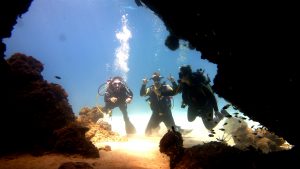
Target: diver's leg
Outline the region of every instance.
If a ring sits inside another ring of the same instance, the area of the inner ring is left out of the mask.
[[[222,115],[226,117],[230,117],[231,116],[226,109],[222,109],[221,112]]]
[[[211,101],[213,103],[211,103],[215,112],[219,112],[217,101],[217,100],[214,94],[212,92]]]
[[[204,110],[204,111],[201,115],[202,120],[205,127],[209,130],[213,129],[220,121],[221,119],[219,117],[213,118],[213,109],[212,107],[206,110]]]
[[[151,135],[153,130],[157,129],[158,128],[161,121],[158,113],[156,112],[152,112],[152,114],[146,128],[145,133],[147,136]]]
[[[101,113],[104,113],[110,115],[108,116],[112,116],[112,110],[116,107],[118,106],[115,104],[110,103],[106,102],[105,101],[105,106],[104,107],[100,107]]]
[[[162,119],[162,120],[167,128],[167,129],[172,130],[172,126],[176,129],[177,129],[177,125],[176,127],[175,123],[172,113],[171,109],[169,107],[167,108],[166,108],[163,110],[164,112]]]
[[[191,122],[195,120],[198,115],[199,117],[199,110],[193,106],[188,106],[188,110],[187,115],[188,121]]]
[[[162,120],[166,126],[168,128],[166,129],[172,130],[172,126],[174,126],[176,129],[177,127],[175,124],[174,118],[173,118],[171,110],[170,111],[169,107],[163,115]]]
[[[108,105],[109,104],[105,103],[104,107],[100,107],[102,112],[105,113],[108,111]]]
[[[127,105],[125,104],[121,104],[120,103],[119,108],[123,115],[123,117],[125,124],[126,133],[128,134],[132,134],[136,133],[136,130],[134,126],[130,121],[128,115],[127,109]]]

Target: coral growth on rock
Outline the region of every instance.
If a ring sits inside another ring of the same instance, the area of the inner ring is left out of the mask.
[[[2,109],[1,114],[0,133],[2,134],[2,138],[0,141],[0,154],[19,152],[30,152],[37,155],[47,151],[56,151],[66,153],[77,153],[88,156],[100,156],[98,155],[90,155],[90,151],[98,152],[95,146],[87,141],[84,134],[87,130],[83,130],[75,124],[75,116],[71,107],[68,101],[68,96],[65,90],[58,84],[50,83],[42,78],[41,73],[43,69],[43,64],[31,56],[27,56],[21,53],[17,53],[7,59],[8,70],[7,75],[3,81],[3,85],[1,89],[2,97],[1,107]],[[66,135],[72,136],[72,142],[76,143],[76,145],[69,145],[65,143],[71,138],[67,138]]]

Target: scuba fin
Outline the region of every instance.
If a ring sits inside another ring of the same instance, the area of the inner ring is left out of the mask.
[[[129,134],[135,134],[136,132],[136,130],[133,124],[129,121],[125,121],[125,125],[126,133]]]
[[[175,129],[172,125],[172,129],[174,132],[174,130],[178,132],[183,135],[186,135],[193,131],[193,129],[183,129],[179,126],[176,126]]]

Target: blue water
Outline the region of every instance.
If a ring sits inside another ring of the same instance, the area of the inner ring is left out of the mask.
[[[217,71],[217,66],[205,60],[200,59],[201,53],[197,51],[188,49],[186,42],[182,41],[180,47],[176,51],[172,51],[164,45],[168,32],[162,21],[151,11],[144,7],[137,7],[133,0],[48,0],[35,0],[32,4],[28,12],[23,15],[15,26],[11,38],[3,40],[7,44],[6,59],[16,52],[20,52],[34,57],[41,61],[44,65],[43,75],[45,80],[62,85],[68,94],[68,98],[75,114],[78,114],[82,107],[93,107],[99,104],[103,104],[103,97],[97,98],[97,90],[99,86],[112,76],[119,75],[123,76],[134,93],[134,97],[132,102],[128,107],[129,114],[144,114],[149,115],[151,112],[145,98],[139,96],[139,92],[143,78],[149,78],[154,71],[160,71],[166,82],[167,76],[172,75],[177,78],[178,68],[182,65],[190,64],[194,70],[201,68],[205,69],[212,81]],[[186,113],[186,109],[180,108],[181,102],[181,96],[179,95],[174,97],[174,108],[171,110],[175,113]],[[219,107],[224,105],[225,101],[219,98]],[[120,111],[116,109],[113,115],[120,115]],[[60,76],[62,79],[56,79],[55,76]]]

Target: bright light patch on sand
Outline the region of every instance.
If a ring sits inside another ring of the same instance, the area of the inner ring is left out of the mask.
[[[183,135],[184,143],[185,147],[189,147],[194,145],[201,144],[204,142],[216,141],[216,138],[222,138],[224,133],[223,131],[217,129],[221,128],[224,123],[224,119],[215,127],[215,131],[216,131],[215,137],[209,137],[210,132],[206,129],[202,122],[202,119],[198,117],[192,122],[188,122],[187,117],[186,119],[186,114],[182,112],[175,112],[177,113],[173,113],[173,115],[176,125],[180,126],[182,129],[191,130],[193,131],[185,135]],[[144,138],[144,136],[145,130],[150,118],[150,114],[148,115],[130,115],[130,119],[133,124],[135,127],[137,132],[134,136],[140,138]],[[125,128],[125,124],[122,115],[118,116],[113,116],[109,121],[112,125],[112,130],[118,133],[123,136],[126,136]],[[167,131],[167,129],[164,123],[160,123],[160,128],[159,132],[155,135],[153,136],[156,137],[161,138]],[[148,138],[151,140],[152,137],[146,137],[145,136],[145,140]],[[230,143],[228,144],[233,144],[232,139]],[[145,149],[147,146],[149,144],[145,144]],[[138,145],[138,143],[134,144],[132,145]],[[158,144],[157,142],[157,146],[158,148]],[[138,140],[141,141],[143,140]]]
[[[96,147],[103,147],[108,145],[110,146],[112,151],[116,151],[118,152],[125,153],[130,156],[143,157],[143,158],[152,159],[156,158],[158,155],[162,155],[159,151],[159,142],[161,138],[162,137],[150,137],[134,135],[129,137],[128,136],[128,141],[120,142],[100,142],[95,144]]]
[[[182,135],[184,140],[183,144],[185,148],[191,147],[195,145],[201,144],[213,141],[224,140],[227,144],[232,146],[235,145],[233,138],[230,131],[235,131],[233,130],[238,129],[240,125],[245,124],[248,126],[251,125],[257,125],[259,124],[248,119],[241,123],[238,121],[242,119],[231,117],[233,118],[225,118],[219,122],[219,123],[214,129],[215,133],[211,137],[211,131],[207,130],[203,124],[202,120],[199,116],[192,122],[188,122],[186,118],[186,112],[174,112],[173,116],[177,126],[179,126],[183,129],[192,130],[189,134]],[[113,151],[125,153],[130,156],[136,157],[140,157],[142,156],[150,160],[158,156],[158,155],[162,155],[159,151],[159,143],[161,139],[167,131],[166,126],[162,123],[160,124],[160,128],[159,132],[155,135],[150,137],[146,137],[144,133],[150,117],[151,113],[148,115],[141,115],[131,114],[130,119],[138,132],[134,135],[127,136],[128,141],[120,142],[106,142],[96,143],[96,147],[103,147],[109,145]],[[112,130],[126,137],[125,126],[122,115],[113,116],[108,122],[112,124]],[[226,133],[223,129],[226,129]],[[227,123],[227,125],[223,124]]]
[[[122,74],[123,79],[127,79],[127,74],[129,70],[128,63],[130,46],[129,48],[129,40],[132,36],[131,31],[128,29],[127,24],[127,15],[123,15],[122,18],[122,29],[121,31],[116,33],[116,37],[119,41],[120,42],[120,46],[116,49],[115,54],[115,58],[114,62],[116,71]]]

